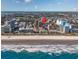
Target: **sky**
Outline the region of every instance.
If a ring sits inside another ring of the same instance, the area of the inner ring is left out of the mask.
[[[77,11],[78,7],[78,0],[1,0],[1,11]]]

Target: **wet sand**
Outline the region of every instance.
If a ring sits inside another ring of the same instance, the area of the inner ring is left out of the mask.
[[[2,39],[1,44],[12,45],[10,44],[17,45],[24,45],[22,44],[29,45],[47,45],[56,44],[54,45],[58,44],[62,44],[71,45],[78,44],[78,41],[76,40],[3,40]]]

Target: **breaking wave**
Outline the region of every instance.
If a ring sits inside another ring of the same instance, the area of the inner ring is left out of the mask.
[[[4,51],[13,50],[11,51],[19,52],[25,50],[31,52],[37,52],[38,51],[47,52],[51,53],[51,52],[55,53],[59,53],[64,52],[73,53],[77,52],[78,49],[76,48],[78,48],[77,45],[2,45],[1,50]]]
[[[77,49],[78,51],[77,45],[2,45],[1,50],[1,59],[77,59],[78,58],[78,54]]]

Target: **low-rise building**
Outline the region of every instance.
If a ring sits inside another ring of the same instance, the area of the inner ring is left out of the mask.
[[[60,32],[65,33],[69,33],[71,31],[72,27],[70,23],[69,23],[67,19],[58,19],[56,23],[59,27],[60,28]]]
[[[11,32],[14,32],[19,30],[18,23],[14,17],[13,19],[9,21],[10,29],[11,27]]]
[[[10,25],[4,25],[6,26],[1,26],[1,33],[7,33],[11,32]]]

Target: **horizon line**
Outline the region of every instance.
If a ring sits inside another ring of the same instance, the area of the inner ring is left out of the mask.
[[[77,11],[0,11],[3,12],[79,12]]]

